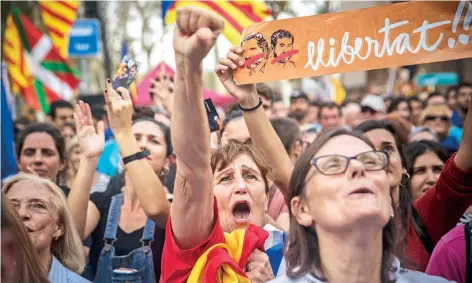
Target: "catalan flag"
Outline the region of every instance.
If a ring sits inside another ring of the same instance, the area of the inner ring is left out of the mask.
[[[29,79],[31,75],[29,72],[27,64],[24,58],[23,49],[21,43],[19,34],[13,19],[12,15],[9,15],[7,19],[5,31],[5,36],[3,50],[3,55],[4,59],[7,64],[8,72],[12,82],[11,87],[12,92],[19,93],[23,89],[27,88],[29,84]]]
[[[49,36],[54,44],[59,50],[60,55],[64,58],[67,58],[68,40],[69,33],[73,23],[76,20],[80,1],[39,1],[39,5],[43,22],[47,28]]]
[[[270,9],[265,4],[263,1],[164,1],[162,4],[162,14],[165,24],[171,24],[175,22],[176,18],[176,10],[178,7],[189,6],[193,6],[213,11],[225,19],[225,28],[222,34],[234,45],[239,44],[243,29],[255,23],[261,22],[267,18],[271,13]]]
[[[16,53],[10,54],[5,53],[5,58],[9,58],[9,55],[17,56],[11,60],[6,59],[9,66],[9,73],[12,80],[21,90],[26,97],[27,102],[36,110],[41,110],[46,113],[49,111],[49,103],[58,99],[70,100],[73,96],[73,91],[80,83],[78,70],[73,66],[72,62],[60,56],[58,50],[47,35],[43,34],[30,22],[26,16],[22,15],[16,6],[13,6],[11,17],[13,23],[6,30],[5,38],[10,39],[15,35],[20,42],[20,45],[16,45],[17,48]],[[30,97],[32,93],[36,97]],[[18,44],[16,41],[12,45]]]

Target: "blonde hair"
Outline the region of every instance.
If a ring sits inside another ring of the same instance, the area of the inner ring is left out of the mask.
[[[29,181],[44,186],[54,195],[52,202],[58,214],[58,225],[63,228],[64,234],[55,241],[51,246],[51,253],[66,267],[77,274],[81,274],[85,266],[85,257],[83,251],[82,243],[74,224],[65,195],[57,185],[48,179],[44,179],[32,174],[20,173],[9,179],[3,186],[2,190],[6,195],[13,185],[21,181]]]
[[[424,110],[420,118],[419,123],[423,125],[425,117],[432,115],[442,115],[446,116],[450,119],[452,116],[452,112],[447,105],[443,105],[442,104],[438,105],[431,105],[429,106],[425,109]]]
[[[1,202],[1,224],[2,230],[7,229],[12,233],[15,238],[18,247],[20,251],[21,257],[20,261],[18,262],[19,282],[42,283],[48,283],[47,272],[43,269],[38,256],[30,239],[23,223],[12,204],[2,191]],[[7,261],[11,259],[3,259]]]

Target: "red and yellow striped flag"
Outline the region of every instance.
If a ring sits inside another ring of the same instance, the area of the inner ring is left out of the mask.
[[[243,29],[255,23],[264,21],[271,13],[270,9],[265,4],[263,1],[172,1],[174,2],[163,5],[163,13],[165,20],[165,24],[170,24],[175,22],[176,18],[176,10],[178,7],[189,6],[193,6],[198,7],[215,12],[225,19],[225,28],[222,34],[234,45],[239,44]]]
[[[31,83],[31,75],[28,69],[27,63],[24,56],[23,51],[22,42],[21,44],[20,36],[11,14],[7,17],[7,21],[4,36],[3,57],[7,64],[8,71],[11,81],[11,88],[13,93],[19,93],[23,89],[27,88]]]
[[[59,50],[61,57],[67,58],[68,40],[70,30],[74,21],[76,20],[80,1],[39,1],[40,9],[43,21],[43,22],[47,28],[49,36],[54,44]]]

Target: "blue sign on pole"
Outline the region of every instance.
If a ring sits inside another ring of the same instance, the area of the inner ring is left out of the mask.
[[[96,19],[77,19],[73,24],[71,30],[69,34],[69,42],[68,51],[69,57],[90,57],[97,56],[101,53],[100,28],[100,22]]]

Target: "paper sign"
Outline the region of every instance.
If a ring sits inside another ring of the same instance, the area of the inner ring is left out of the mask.
[[[375,69],[450,60],[472,57],[472,33],[470,28],[472,17],[472,6],[470,1],[451,2],[413,2],[388,5],[358,10],[266,22],[253,25],[247,28],[243,33],[241,44],[246,65],[235,71],[235,78],[238,84],[242,84],[317,76],[329,74]]]

